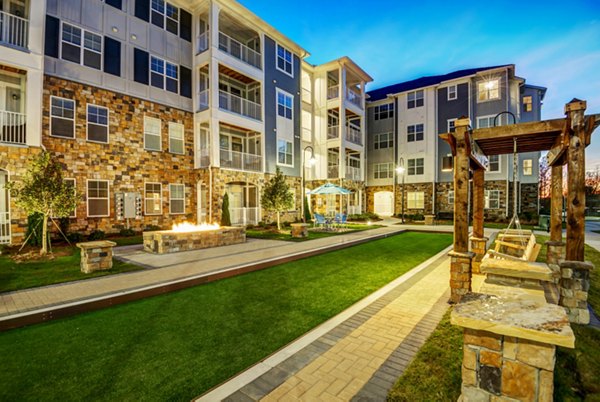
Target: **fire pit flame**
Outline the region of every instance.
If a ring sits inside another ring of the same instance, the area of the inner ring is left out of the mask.
[[[220,228],[220,226],[216,224],[210,224],[204,223],[200,225],[196,225],[186,222],[179,224],[174,224],[172,230],[174,232],[181,233],[216,230]]]

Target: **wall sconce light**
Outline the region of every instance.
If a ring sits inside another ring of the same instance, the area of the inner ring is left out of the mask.
[[[20,96],[17,94],[12,94],[12,99],[15,100],[15,101],[20,99]]]
[[[133,34],[131,36],[132,41],[133,40],[137,40],[137,35]]]
[[[113,25],[112,30],[115,34],[116,33],[119,31],[118,27],[114,26]]]

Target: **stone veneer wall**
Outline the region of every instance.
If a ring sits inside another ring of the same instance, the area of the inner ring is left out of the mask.
[[[406,183],[405,186],[404,198],[405,214],[433,214],[433,197],[434,183],[422,183],[410,184]],[[408,192],[424,192],[424,209],[408,209]],[[400,214],[402,210],[402,185],[397,185],[396,210]]]
[[[366,198],[367,200],[365,183],[361,181],[356,181],[344,179],[329,179],[325,180],[312,180],[306,182],[306,187],[308,190],[312,190],[327,183],[331,183],[355,192],[362,191],[362,198],[361,203],[363,212],[366,211]],[[326,196],[311,196],[311,213],[316,212],[322,214],[326,214]],[[340,197],[336,195],[336,209],[337,211],[346,209],[347,196],[342,196],[341,205],[340,202]]]
[[[375,193],[382,192],[382,191],[387,192],[392,192],[392,194],[394,190],[392,184],[388,185],[380,186],[370,186],[366,187],[366,201],[365,206],[366,206],[365,210],[369,212],[374,213],[374,199]]]

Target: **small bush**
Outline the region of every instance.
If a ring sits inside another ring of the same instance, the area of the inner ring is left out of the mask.
[[[101,230],[94,230],[89,234],[88,239],[89,241],[104,240],[106,236],[105,232]]]
[[[35,213],[28,216],[27,221],[27,228],[25,236],[29,245],[36,246],[40,246],[42,243],[42,237],[43,215],[39,213]]]
[[[81,233],[75,232],[71,233],[68,233],[67,236],[68,241],[72,244],[77,243],[83,241],[84,237]]]
[[[123,228],[125,229],[121,229],[119,233],[121,237],[131,237],[136,235],[136,232],[132,229],[127,229]]]

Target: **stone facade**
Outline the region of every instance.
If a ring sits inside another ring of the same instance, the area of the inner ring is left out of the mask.
[[[81,251],[80,267],[83,273],[91,273],[96,271],[109,270],[113,267],[113,248],[117,244],[110,241],[91,241],[93,242],[78,243],[77,246]]]
[[[451,259],[451,267],[450,288],[451,290],[450,303],[459,303],[464,296],[471,291],[471,266],[474,254],[470,252],[466,253],[462,253],[451,251],[449,255]]]
[[[587,325],[590,321],[590,316],[588,308],[588,294],[590,286],[590,271],[594,269],[594,265],[588,262],[568,261],[562,261],[559,263],[561,272],[560,287],[560,296],[559,303],[565,310],[569,318],[570,322]]]
[[[375,212],[375,193],[382,192],[393,192],[394,190],[393,185],[388,185],[384,186],[367,186],[365,191],[366,195],[366,211],[373,213]]]
[[[472,263],[472,274],[479,274],[480,270],[481,262],[487,251],[487,244],[488,238],[481,238],[471,237],[470,239],[471,247],[471,251],[475,254]]]
[[[194,250],[217,247],[242,243],[246,242],[246,236],[245,229],[241,227],[222,227],[218,229],[190,232],[184,232],[162,231],[146,232],[143,234],[144,250],[151,253],[163,254]]]

